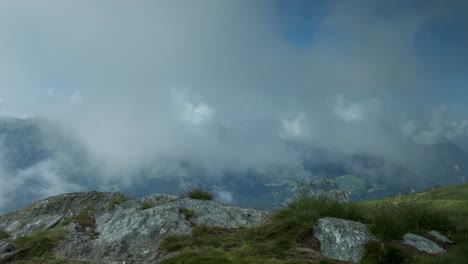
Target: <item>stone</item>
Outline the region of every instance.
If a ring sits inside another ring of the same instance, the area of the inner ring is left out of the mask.
[[[413,234],[409,233],[404,235],[403,240],[404,240],[404,244],[412,246],[418,249],[419,251],[423,251],[430,254],[441,254],[445,252],[445,250],[437,244],[434,242],[426,238]]]
[[[10,259],[16,255],[17,253],[16,247],[10,243],[6,240],[0,240],[0,261],[5,261]]]
[[[141,199],[141,203],[148,203],[154,206],[162,205],[176,200],[179,199],[177,196],[166,194],[154,194],[149,196],[148,196]]]
[[[439,232],[434,230],[430,230],[432,231],[429,231],[429,234],[435,238],[439,241],[444,243],[453,244],[453,241],[452,241],[443,235]]]
[[[314,227],[314,237],[320,241],[321,252],[325,256],[336,260],[347,261],[358,263],[361,259],[364,253],[364,244],[373,239],[369,230],[366,225],[358,222],[335,218],[326,217],[324,218],[318,219]]]

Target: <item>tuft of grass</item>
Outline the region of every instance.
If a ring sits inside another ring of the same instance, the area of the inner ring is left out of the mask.
[[[190,220],[190,218],[194,216],[194,212],[186,208],[179,208],[179,212],[185,215],[186,220]]]
[[[179,251],[192,245],[192,242],[190,237],[188,236],[176,235],[174,236],[169,236],[165,238],[162,242],[159,247],[159,250],[166,253],[172,252]]]
[[[388,208],[388,210],[382,210],[375,214],[375,215],[371,221],[370,228],[371,232],[375,235],[381,238],[390,240],[394,239],[396,240],[401,239],[405,232],[403,224],[404,224],[398,214],[392,208]]]
[[[456,230],[456,227],[447,210],[439,207],[436,207],[429,203],[422,203],[418,205],[406,204],[396,207],[389,205],[385,205],[375,210],[374,211],[374,216],[369,219],[372,233],[383,239],[401,239],[404,234],[409,232],[416,233],[423,235],[428,231],[433,229],[442,232],[452,232]]]
[[[112,198],[108,201],[108,204],[112,207],[116,206],[128,200],[130,198],[128,198],[121,194],[118,194],[118,195]]]
[[[438,208],[429,202],[425,204],[412,205],[410,204],[404,205],[400,211],[401,220],[405,223],[405,228],[406,230],[418,233],[424,233],[432,229],[437,230],[441,232],[450,232],[455,230],[456,228],[450,216],[448,211],[443,208]]]
[[[386,244],[381,242],[375,241],[370,241],[365,246],[365,255],[360,263],[367,264],[379,264],[383,263],[390,264],[395,264],[412,263],[413,260],[411,256],[400,248],[398,245],[390,243],[391,244]]]
[[[142,202],[141,205],[141,209],[144,210],[149,209],[154,207],[154,205],[150,202]]]
[[[213,195],[210,193],[200,188],[195,188],[193,189],[188,191],[184,196],[192,199],[207,200],[213,200]]]
[[[20,255],[20,259],[25,260],[35,258],[52,257],[52,252],[54,248],[58,245],[63,236],[63,230],[57,229],[52,230],[40,231],[30,236],[20,237],[14,240],[13,243],[21,253]]]
[[[2,239],[9,238],[10,236],[10,234],[5,231],[6,230],[0,229],[0,240]]]

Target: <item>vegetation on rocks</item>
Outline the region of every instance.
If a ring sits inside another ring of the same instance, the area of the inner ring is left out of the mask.
[[[14,240],[13,243],[16,247],[20,253],[18,256],[20,260],[27,261],[25,260],[40,259],[53,260],[55,259],[52,253],[54,249],[58,244],[62,238],[64,233],[63,229],[57,228],[45,231],[40,231],[30,236],[20,237]]]
[[[144,210],[149,209],[155,206],[150,202],[144,201],[146,202],[142,202],[141,205],[141,209]]]
[[[118,194],[118,195],[112,198],[108,201],[108,204],[113,207],[118,205],[128,200],[129,198],[121,194]]]
[[[189,219],[194,216],[194,212],[184,207],[182,208],[180,208],[179,211],[180,213],[184,214],[184,215],[187,220],[191,220]]]
[[[10,237],[9,232],[8,234],[5,230],[1,229],[0,230],[0,240],[3,239]]]
[[[182,197],[187,197],[192,199],[207,200],[213,200],[213,196],[210,192],[206,191],[201,188],[195,188],[190,190]]]

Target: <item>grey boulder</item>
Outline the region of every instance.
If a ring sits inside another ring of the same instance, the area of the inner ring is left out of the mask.
[[[445,250],[437,244],[434,242],[428,239],[414,234],[409,233],[404,235],[403,240],[404,240],[404,244],[412,246],[419,250],[419,251],[423,251],[430,254],[441,254],[445,252]]]
[[[364,244],[373,239],[369,230],[366,225],[358,222],[335,218],[326,217],[318,220],[314,228],[314,237],[319,240],[322,254],[327,257],[330,258],[343,261],[359,262],[364,254]]]
[[[429,231],[429,234],[435,238],[439,241],[444,243],[453,244],[453,241],[452,241],[443,235],[439,232],[434,230],[430,230],[432,231]]]

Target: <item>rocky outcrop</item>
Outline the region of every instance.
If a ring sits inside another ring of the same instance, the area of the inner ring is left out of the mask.
[[[364,253],[364,244],[372,239],[370,232],[367,226],[361,223],[347,220],[326,217],[328,218],[322,218],[317,221],[314,230],[314,237],[319,240],[322,254],[327,257],[338,260],[356,262],[356,263],[360,261]]]
[[[437,244],[434,242],[428,239],[414,234],[409,233],[404,235],[403,240],[404,240],[404,244],[412,246],[416,248],[421,251],[423,251],[430,254],[441,254],[445,252],[445,250]]]
[[[55,257],[92,263],[153,263],[166,257],[158,248],[165,237],[176,235],[191,236],[195,225],[228,228],[253,227],[259,225],[268,218],[269,213],[265,211],[235,207],[211,201],[183,198],[167,195],[153,195],[145,198],[140,201],[130,199],[126,201],[120,193],[95,193],[78,193],[66,194],[46,199],[32,205],[20,211],[0,217],[0,227],[11,233],[11,239],[54,227],[64,229],[64,235],[55,250]],[[190,218],[182,212],[191,211]]]
[[[178,198],[177,196],[166,194],[154,194],[149,196],[142,198],[141,200],[142,204],[147,204],[153,207],[154,206],[156,206],[164,204],[177,200]]]
[[[53,227],[66,218],[71,218],[81,213],[86,208],[98,208],[103,210],[109,206],[109,201],[123,195],[117,193],[89,192],[86,193],[76,193],[64,194],[42,200],[31,205],[19,211],[2,216],[0,216],[0,228],[8,232],[13,239],[17,237],[30,235],[38,231],[48,229]]]

